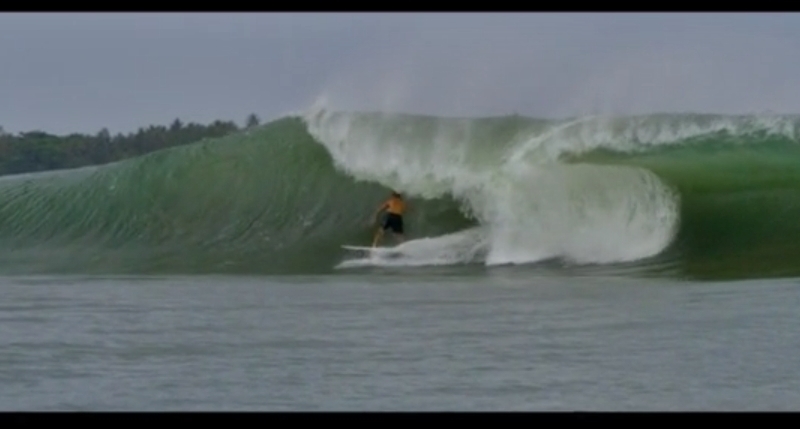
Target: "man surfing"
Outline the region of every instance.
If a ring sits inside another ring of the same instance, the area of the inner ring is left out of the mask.
[[[372,246],[373,248],[377,247],[378,243],[386,230],[391,229],[396,241],[399,243],[404,241],[403,216],[406,209],[406,204],[400,193],[393,191],[390,196],[376,211],[374,216],[377,221],[378,215],[385,209],[386,213],[383,222],[379,227],[375,234]]]

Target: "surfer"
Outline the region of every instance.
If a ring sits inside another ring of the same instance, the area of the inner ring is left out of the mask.
[[[406,204],[400,193],[393,191],[390,196],[377,210],[375,214],[376,221],[379,214],[384,210],[386,211],[383,223],[379,227],[375,234],[372,247],[377,247],[379,241],[382,237],[385,230],[391,229],[395,239],[399,242],[404,242],[403,215],[406,209]]]

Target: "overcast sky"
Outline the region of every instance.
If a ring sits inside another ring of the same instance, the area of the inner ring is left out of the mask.
[[[168,124],[177,117],[187,121],[236,120],[240,125],[251,111],[267,120],[305,109],[322,99],[332,108],[387,110],[448,115],[489,115],[509,113],[556,117],[593,113],[700,112],[721,113],[800,112],[800,14],[613,14],[539,14],[427,13],[350,14],[208,13],[160,14],[0,13],[0,124],[9,132],[40,130],[57,133],[94,132],[106,126],[113,134],[152,124]]]

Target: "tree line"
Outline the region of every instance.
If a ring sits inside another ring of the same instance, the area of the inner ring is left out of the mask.
[[[169,126],[161,125],[151,125],[147,127],[140,127],[137,131],[126,134],[119,133],[113,136],[104,128],[94,135],[75,133],[61,136],[39,131],[22,132],[17,134],[6,133],[0,125],[0,175],[7,175],[50,170],[74,168],[108,163],[138,156],[165,148],[193,143],[203,139],[220,137],[242,130],[235,122],[218,120],[208,124],[184,123],[179,119],[175,119]],[[255,114],[251,114],[246,118],[244,130],[260,125],[260,118]]]

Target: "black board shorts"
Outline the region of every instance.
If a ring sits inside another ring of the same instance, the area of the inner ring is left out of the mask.
[[[382,228],[383,226],[383,230],[387,230],[391,229],[394,233],[401,234],[403,233],[403,219],[401,215],[396,214],[392,213],[389,213],[385,216]]]

